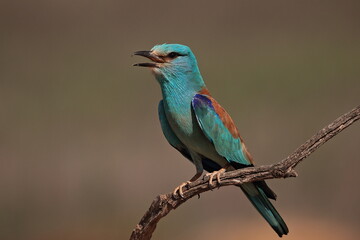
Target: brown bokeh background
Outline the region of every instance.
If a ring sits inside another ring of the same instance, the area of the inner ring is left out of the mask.
[[[190,46],[197,56],[201,71],[210,91],[232,115],[258,165],[280,161],[317,131],[343,113],[360,103],[360,1],[223,1],[126,1],[42,0],[24,1],[2,0],[0,4],[0,215],[0,240],[60,240],[126,239],[156,195],[170,191],[180,183],[193,175],[194,167],[167,144],[161,132],[157,116],[157,104],[161,97],[158,85],[147,69],[131,67],[141,58],[130,56],[134,50],[146,50],[159,43],[182,43]],[[321,148],[298,166],[299,178],[268,181],[279,197],[275,205],[289,226],[290,234],[283,239],[356,239],[359,235],[360,210],[359,167],[360,124],[354,124]],[[204,194],[199,200],[192,199],[161,221],[154,235],[154,239],[279,239],[237,188],[229,187]]]

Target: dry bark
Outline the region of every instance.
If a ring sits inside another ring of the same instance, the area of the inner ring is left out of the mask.
[[[215,187],[221,187],[231,185],[238,185],[247,182],[251,182],[268,179],[294,177],[298,176],[294,169],[299,163],[326,142],[356,121],[360,118],[360,106],[358,106],[349,112],[341,116],[327,126],[323,128],[286,158],[279,162],[271,165],[266,165],[255,167],[251,167],[223,173],[220,176],[221,183]],[[202,193],[214,189],[208,183],[209,177],[205,177],[189,184],[189,186],[184,188],[184,198],[175,198],[172,193],[162,194],[156,197],[153,201],[150,207],[144,215],[131,234],[130,240],[146,240],[150,239],[160,219],[164,217],[172,210],[176,208],[189,199]]]

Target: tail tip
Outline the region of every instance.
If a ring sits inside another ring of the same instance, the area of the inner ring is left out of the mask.
[[[286,235],[290,232],[289,231],[286,225],[282,225],[282,226],[279,227],[281,228],[274,229],[280,238],[284,235]]]

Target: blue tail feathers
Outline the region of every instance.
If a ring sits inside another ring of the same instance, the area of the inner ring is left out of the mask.
[[[243,191],[252,204],[271,226],[279,236],[285,235],[289,232],[288,228],[286,224],[280,215],[273,206],[264,192],[261,188],[254,183],[245,183],[240,186]]]

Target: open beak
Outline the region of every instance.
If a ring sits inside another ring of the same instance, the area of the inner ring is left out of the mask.
[[[136,55],[145,57],[149,59],[154,62],[146,63],[138,63],[133,65],[133,66],[150,67],[158,67],[158,63],[164,63],[165,61],[160,57],[156,55],[151,51],[137,51],[136,53],[135,51],[133,55]]]

